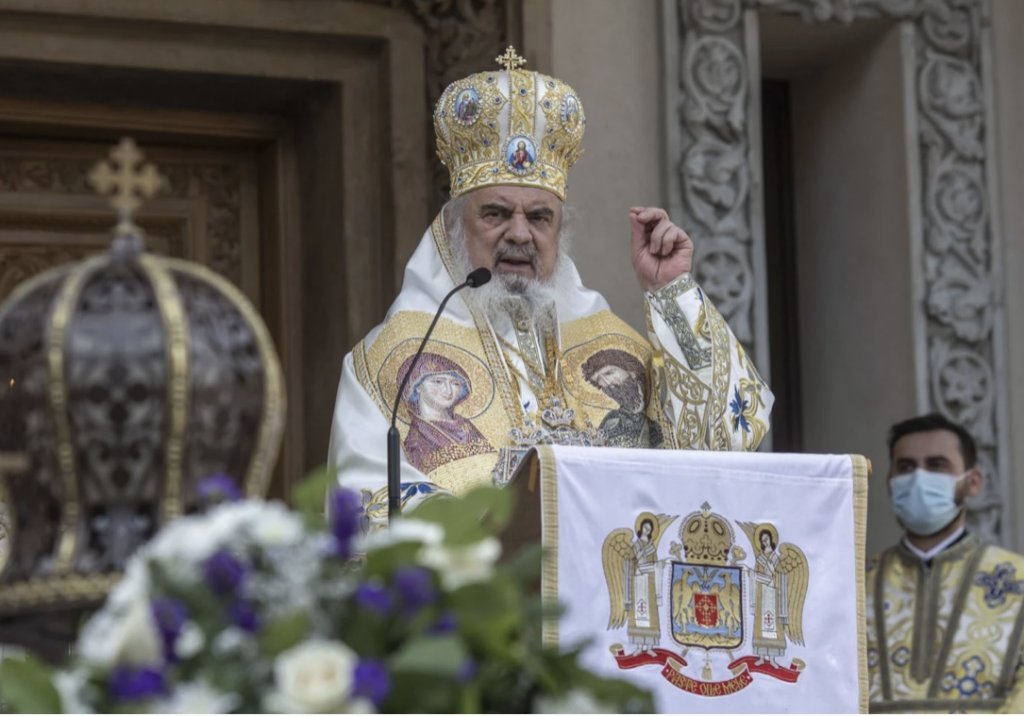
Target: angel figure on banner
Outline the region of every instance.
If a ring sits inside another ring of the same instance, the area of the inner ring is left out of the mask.
[[[663,580],[660,575],[667,560],[658,560],[658,548],[661,537],[669,526],[678,516],[642,512],[637,516],[633,530],[622,528],[614,530],[605,538],[602,548],[602,559],[607,586],[609,591],[610,611],[608,629],[617,629],[627,624],[627,639],[635,647],[633,654],[647,653],[653,656],[661,640],[660,604],[662,600]]]
[[[804,602],[809,582],[809,564],[801,548],[791,543],[780,543],[776,527],[769,523],[738,522],[754,549],[755,565],[752,571],[752,593],[751,604],[753,619],[752,649],[757,657],[757,666],[768,662],[778,667],[777,659],[786,653],[787,640],[798,645],[804,645],[802,618]]]

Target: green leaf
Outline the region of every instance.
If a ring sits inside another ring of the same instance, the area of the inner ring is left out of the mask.
[[[452,546],[466,545],[500,533],[511,517],[513,504],[512,491],[491,487],[484,487],[476,489],[457,499],[434,499],[425,501],[409,514],[414,518],[441,524],[445,529],[445,544]]]
[[[393,674],[391,691],[379,710],[380,713],[408,714],[413,713],[457,713],[463,688],[455,679],[446,680],[430,675],[402,672]],[[479,709],[466,713],[480,713]]]
[[[501,564],[500,570],[507,575],[516,583],[528,587],[528,591],[533,591],[534,586],[538,592],[543,561],[544,551],[540,544],[534,544],[523,547]]]
[[[516,646],[516,637],[520,624],[520,613],[518,607],[518,595],[513,585],[504,579],[497,578],[489,582],[468,585],[449,595],[449,607],[455,612],[461,632],[475,649],[483,650],[487,655],[503,658],[511,658],[511,652]]]
[[[336,477],[334,471],[325,467],[314,471],[307,476],[292,489],[291,497],[295,508],[302,516],[308,528],[314,531],[322,531],[327,527],[326,508],[326,501],[329,490],[336,486]]]
[[[365,563],[359,581],[366,581],[373,578],[379,578],[385,582],[389,581],[391,576],[395,570],[401,567],[407,567],[416,564],[416,556],[423,546],[417,542],[405,542],[375,550],[367,554]]]
[[[391,660],[391,667],[396,672],[407,672],[453,678],[457,676],[464,667],[469,655],[460,639],[455,636],[447,635],[445,636],[427,636],[410,640]]]
[[[11,711],[18,713],[60,713],[62,709],[61,700],[57,691],[52,682],[52,670],[34,658],[27,656],[22,658],[9,658],[0,662],[0,698]]]
[[[310,620],[307,614],[300,612],[276,619],[268,624],[260,639],[261,648],[267,655],[274,657],[301,642],[309,632],[310,626]]]

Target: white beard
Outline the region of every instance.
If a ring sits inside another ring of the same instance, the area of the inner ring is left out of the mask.
[[[508,314],[506,306],[511,299],[523,302],[529,314],[535,318],[539,328],[546,330],[555,328],[557,324],[556,306],[566,302],[574,289],[574,276],[573,265],[568,251],[570,239],[563,220],[563,226],[558,238],[558,254],[552,274],[545,279],[530,278],[515,274],[501,274],[494,271],[491,281],[482,287],[463,292],[463,298],[472,307],[478,309],[493,323],[500,316]],[[447,230],[449,242],[455,264],[456,278],[467,274],[475,268],[470,261],[462,221],[457,219],[450,223]]]

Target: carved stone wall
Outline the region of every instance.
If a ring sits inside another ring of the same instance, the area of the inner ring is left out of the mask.
[[[759,11],[795,14],[808,23],[843,22],[880,17],[911,24],[914,38],[914,96],[909,104],[917,127],[917,144],[908,148],[908,157],[918,162],[919,190],[911,225],[921,227],[921,235],[905,237],[918,244],[919,265],[913,268],[923,287],[923,299],[916,309],[918,348],[918,410],[936,410],[967,426],[978,442],[987,489],[970,507],[972,527],[993,542],[1004,537],[1001,506],[1010,500],[1010,471],[1008,442],[999,266],[993,214],[994,176],[990,160],[992,142],[989,8],[986,0],[664,0],[668,178],[671,212],[685,219],[699,243],[698,278],[766,373],[768,369],[767,322],[759,139],[757,20]]]

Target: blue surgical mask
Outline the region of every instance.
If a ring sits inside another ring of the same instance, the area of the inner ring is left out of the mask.
[[[912,472],[892,477],[889,481],[892,509],[905,528],[914,535],[927,536],[937,533],[952,522],[960,512],[961,507],[956,504],[955,495],[956,486],[968,473],[958,477],[945,473],[937,473],[918,468]]]

